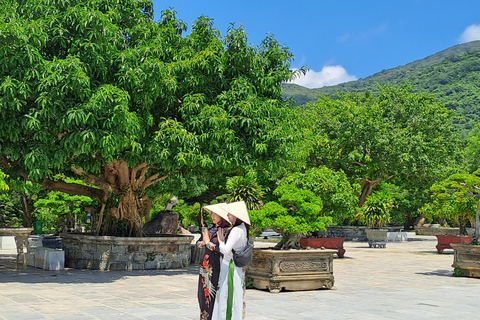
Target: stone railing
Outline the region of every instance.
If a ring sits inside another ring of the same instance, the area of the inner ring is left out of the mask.
[[[77,234],[61,234],[62,242],[65,252],[65,266],[78,269],[111,270],[136,270],[181,268],[189,266],[191,258],[191,242],[194,236],[186,235],[174,235],[154,237],[122,237],[100,236],[92,236]]]

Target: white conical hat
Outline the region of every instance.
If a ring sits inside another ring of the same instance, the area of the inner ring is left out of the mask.
[[[221,208],[227,204],[225,203],[217,203],[219,204],[214,204],[206,206],[204,208],[206,211],[215,213],[225,220],[229,223],[228,214],[228,213],[225,209]]]
[[[243,201],[238,201],[240,202],[235,202],[224,205],[221,207],[226,211],[247,224],[250,225],[250,221],[247,208],[245,202]]]

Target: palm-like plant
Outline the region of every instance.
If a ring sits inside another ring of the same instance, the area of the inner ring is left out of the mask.
[[[243,176],[236,176],[232,177],[227,180],[226,188],[229,193],[227,197],[228,202],[244,201],[246,203],[247,209],[252,210],[256,210],[261,209],[263,205],[262,198],[264,196],[264,192],[261,186],[257,182],[255,173],[249,172]]]
[[[391,210],[394,206],[393,202],[394,200],[392,195],[387,191],[382,190],[374,193],[370,195],[362,208],[360,212],[360,217],[363,222],[368,226],[376,229],[381,228],[390,222],[390,214]]]

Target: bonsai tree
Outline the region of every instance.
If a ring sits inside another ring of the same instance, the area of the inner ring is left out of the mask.
[[[478,230],[478,209],[478,197],[480,189],[480,169],[471,174],[460,173],[451,175],[446,179],[437,184],[432,185],[430,189],[431,193],[431,203],[427,204],[430,210],[424,210],[431,212],[433,217],[446,219],[454,222],[459,226],[459,230],[460,235],[467,235],[466,226],[469,221],[472,226],[475,225]],[[476,232],[474,237],[478,237],[478,232]]]
[[[359,217],[367,226],[374,229],[378,229],[383,227],[390,222],[390,213],[392,208],[394,207],[393,202],[393,197],[388,191],[384,190],[380,190],[371,194],[365,203],[360,212]]]
[[[279,200],[267,202],[261,210],[250,210],[250,219],[253,226],[257,232],[266,228],[272,228],[282,234],[282,239],[275,248],[280,249],[300,248],[299,240],[304,234],[314,231],[322,231],[327,230],[325,226],[332,223],[332,217],[322,215],[323,204],[321,198],[315,195],[312,191],[297,187],[291,184],[285,184],[276,188],[273,193]]]
[[[355,219],[359,209],[357,205],[358,201],[358,195],[360,192],[360,186],[356,184],[352,186],[349,182],[347,177],[343,171],[336,171],[324,166],[308,169],[305,173],[298,172],[288,175],[282,179],[281,184],[290,184],[298,188],[312,191],[315,195],[321,199],[322,205],[321,215],[331,217],[332,219],[332,224],[341,225]]]

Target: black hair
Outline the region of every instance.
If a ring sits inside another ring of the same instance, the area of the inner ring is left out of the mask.
[[[249,239],[249,235],[250,225],[246,223],[242,220],[238,218],[236,218],[235,223],[231,226],[234,227],[241,225],[243,222],[246,228],[247,240]]]

